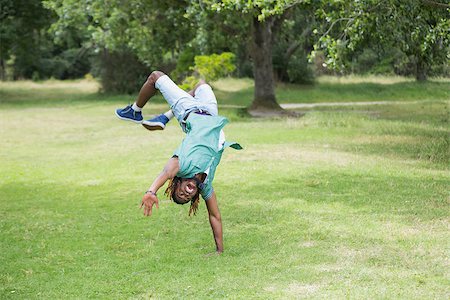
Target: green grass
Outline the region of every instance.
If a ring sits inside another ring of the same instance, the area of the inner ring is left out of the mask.
[[[318,78],[317,83],[313,85],[306,85],[278,84],[276,88],[278,103],[309,103],[332,102],[350,102],[359,101],[363,102],[376,101],[412,101],[435,100],[446,100],[450,99],[450,80],[446,79],[418,83],[407,80],[394,79],[393,83],[389,83],[389,78],[384,77],[374,78],[345,78],[338,80],[329,80],[329,78]],[[248,106],[253,98],[253,90],[252,83],[249,79],[237,82],[233,79],[221,79],[216,85],[220,90],[216,92],[224,105],[237,105]],[[231,94],[229,90],[233,91]]]
[[[143,193],[184,136],[174,122],[162,132],[149,132],[138,126],[117,120],[112,111],[134,97],[98,95],[75,84],[76,88],[60,87],[47,83],[36,89],[29,89],[26,85],[0,86],[0,252],[0,299],[146,299],[150,298],[165,299],[181,298],[200,299],[348,298],[355,299],[445,299],[450,294],[448,264],[449,242],[449,170],[448,83],[433,89],[424,98],[421,85],[406,82],[412,90],[403,99],[399,94],[389,100],[410,102],[376,106],[324,107],[307,110],[304,117],[296,119],[249,119],[237,108],[221,108],[222,113],[233,121],[226,127],[227,136],[243,145],[244,151],[227,150],[217,171],[215,185],[224,226],[225,252],[220,256],[206,256],[215,249],[205,207],[202,203],[197,217],[188,217],[188,207],[172,204],[160,193],[160,209],[150,218],[144,218],[138,208]],[[244,81],[231,92],[223,88],[217,94],[236,105],[247,104],[253,91]],[[345,83],[319,83],[313,88],[317,94],[323,85],[334,84],[333,101],[341,96],[343,101],[368,100],[335,94]],[[306,100],[303,87],[289,86],[290,102]],[[160,99],[143,110],[146,116],[163,111],[166,107]],[[352,89],[365,95],[366,83],[352,83]],[[285,91],[278,90],[279,99],[289,94]],[[328,91],[318,98],[325,102]]]
[[[417,83],[405,78],[375,77],[345,77],[339,78],[319,77],[315,85],[307,85],[277,84],[276,89],[277,98],[279,103],[304,103],[370,101],[403,101],[444,100],[450,99],[450,79],[437,79],[422,83]],[[126,101],[134,101],[136,95],[109,95],[92,93],[98,89],[98,85],[95,81],[80,80],[76,81],[48,81],[36,83],[32,82],[0,82],[0,104],[17,106],[18,105],[54,106],[56,103],[65,105],[69,102],[113,101],[119,103]],[[216,93],[222,107],[249,106],[253,98],[253,82],[249,79],[242,79],[226,78],[213,83]],[[154,99],[155,103],[165,105],[164,99],[159,96]]]

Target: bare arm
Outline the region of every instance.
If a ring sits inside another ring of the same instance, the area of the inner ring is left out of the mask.
[[[159,175],[153,182],[149,189],[149,191],[155,192],[156,194],[160,187],[164,185],[166,181],[174,177],[177,173],[179,169],[179,165],[178,158],[176,157],[172,157],[167,163],[163,170]]]
[[[216,195],[214,191],[213,192],[211,198],[210,198],[206,201],[205,201],[207,206],[209,217],[210,224],[213,232],[214,238],[216,245],[216,252],[218,253],[222,253],[223,251],[223,239],[222,224],[220,212],[218,207]]]
[[[177,157],[172,157],[167,163],[163,170],[156,179],[155,179],[150,187],[143,197],[142,199],[141,208],[144,207],[144,216],[151,216],[152,212],[152,208],[154,203],[158,209],[159,207],[158,199],[156,195],[157,191],[164,185],[166,181],[174,177],[177,173],[179,169],[179,163]]]

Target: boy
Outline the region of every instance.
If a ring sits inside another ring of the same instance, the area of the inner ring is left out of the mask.
[[[144,215],[151,216],[153,205],[158,208],[157,192],[169,179],[169,184],[165,192],[175,202],[182,205],[191,202],[189,215],[196,213],[199,202],[199,194],[205,200],[214,237],[217,253],[223,252],[223,240],[221,216],[218,208],[217,199],[212,184],[217,166],[220,161],[224,149],[229,146],[235,149],[242,149],[238,143],[227,143],[222,129],[229,121],[225,118],[218,115],[216,98],[210,86],[202,80],[192,91],[188,93],[179,88],[167,75],[159,71],[153,71],[140,90],[137,101],[132,105],[116,111],[116,115],[121,119],[135,122],[150,130],[164,129],[166,124],[171,118],[176,117],[186,135],[180,146],[169,160],[161,173],[154,181],[143,197],[141,205],[144,209]],[[154,94],[159,90],[170,106],[171,110],[150,120],[143,121],[141,109]]]

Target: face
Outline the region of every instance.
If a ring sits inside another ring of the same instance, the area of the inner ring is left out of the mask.
[[[192,179],[182,179],[175,192],[177,198],[185,203],[189,202],[197,193],[198,188],[197,187],[196,182]]]

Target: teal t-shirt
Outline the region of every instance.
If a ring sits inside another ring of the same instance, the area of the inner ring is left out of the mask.
[[[221,159],[224,148],[227,146],[237,149],[243,149],[238,143],[226,143],[219,148],[219,144],[220,130],[229,122],[226,118],[219,116],[214,116],[202,115],[191,113],[187,119],[185,131],[186,135],[181,144],[175,152],[174,155],[178,156],[179,166],[180,168],[176,176],[182,178],[191,178],[200,173],[207,173],[203,188],[200,192],[204,200],[208,200],[211,196],[213,192],[212,181],[213,181],[216,169]]]

